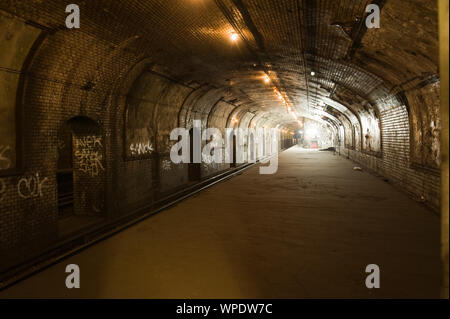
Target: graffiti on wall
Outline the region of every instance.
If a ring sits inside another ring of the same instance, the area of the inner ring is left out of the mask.
[[[143,155],[147,155],[152,153],[154,149],[153,148],[152,144],[148,141],[145,143],[132,143],[130,146],[131,155],[136,156]]]
[[[57,145],[58,151],[64,150],[66,148],[65,141],[61,140],[58,140]]]
[[[88,174],[92,177],[98,176],[100,172],[105,170],[102,163],[103,159],[102,150],[102,142],[101,137],[97,136],[84,136],[86,137],[76,138],[75,141],[75,152],[74,154],[78,162],[78,169],[82,172]]]
[[[162,168],[164,171],[168,171],[171,170],[172,166],[172,165],[171,161],[167,160],[163,160],[162,163]]]
[[[8,146],[0,145],[0,170],[5,170],[10,168],[11,166],[11,160],[7,157],[6,153],[10,150],[10,146]]]
[[[18,194],[21,198],[26,199],[33,198],[42,197],[43,195],[42,191],[48,179],[46,176],[42,180],[38,172],[33,175],[28,176],[20,179],[17,185]]]

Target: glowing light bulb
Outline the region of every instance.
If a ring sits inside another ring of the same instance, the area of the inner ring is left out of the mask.
[[[238,34],[237,33],[233,33],[230,35],[230,39],[234,42],[236,42],[239,38]]]
[[[311,76],[315,76],[316,73],[313,71],[311,71]]]

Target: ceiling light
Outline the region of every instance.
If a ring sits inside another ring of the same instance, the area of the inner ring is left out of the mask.
[[[233,42],[236,42],[239,38],[239,37],[237,33],[231,33],[230,38]]]
[[[311,71],[311,76],[315,76],[317,74],[313,71]]]

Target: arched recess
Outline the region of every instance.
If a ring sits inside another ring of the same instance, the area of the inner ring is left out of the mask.
[[[232,105],[233,107],[229,111],[226,117],[222,118],[224,119],[227,127],[233,129],[233,132],[228,134],[227,138],[228,142],[232,147],[233,164],[234,168],[238,164],[246,161],[250,159],[254,162],[258,157],[258,148],[263,138],[263,134],[257,130],[255,118],[256,120],[258,113],[254,107],[247,103],[243,103],[239,105]],[[240,149],[239,158],[236,158],[235,154],[237,149]]]
[[[197,102],[206,94],[213,89],[211,86],[201,86],[190,93],[183,102],[178,114],[178,127],[183,128],[189,128],[188,129],[192,127],[192,120],[191,122],[193,110]]]
[[[22,119],[23,115],[23,90],[25,78],[32,59],[36,51],[46,36],[41,30],[27,24],[20,20],[15,19],[4,11],[0,11],[0,125],[0,176],[5,175],[13,174],[23,169],[23,123]]]
[[[332,107],[327,107],[327,112],[337,119],[338,119],[340,126],[341,127],[339,137],[340,135],[341,146],[342,146],[348,149],[354,149],[354,143],[353,145],[354,140],[353,135],[353,128],[352,121],[343,113],[336,109]]]
[[[356,117],[357,122],[353,124],[356,137],[356,144],[355,150],[364,152],[364,153],[381,157],[382,149],[382,132],[380,114],[378,107],[351,90],[341,87],[335,94],[333,98],[334,99],[334,103],[346,108]]]
[[[233,104],[227,99],[221,98],[211,110],[208,116],[207,127],[210,128],[218,129],[221,134],[223,139],[222,150],[222,157],[223,163],[211,163],[203,166],[203,170],[210,174],[214,172],[218,172],[226,169],[230,167],[230,163],[225,162],[227,151],[225,141],[231,142],[230,141],[227,136],[227,128],[229,128],[229,125],[227,125],[227,120],[232,112],[237,106]]]
[[[217,88],[210,86],[203,86],[191,92],[184,101],[181,106],[178,115],[178,119],[179,127],[189,129],[190,149],[190,163],[187,164],[188,182],[194,183],[199,181],[204,177],[210,175],[210,171],[216,170],[216,167],[212,168],[211,166],[215,166],[217,164],[194,163],[194,140],[195,136],[193,125],[194,127],[194,121],[200,121],[200,129],[204,130],[208,127],[212,112],[216,110],[220,105],[224,93],[226,88]],[[202,150],[204,144],[208,141],[201,141],[200,146],[200,150]],[[203,159],[203,154],[198,155]],[[201,135],[199,135],[201,140]]]
[[[405,91],[402,95],[402,101],[405,105],[408,111],[410,136],[410,162],[412,167],[421,168],[433,170],[436,174],[441,164],[441,152],[440,147],[441,133],[440,104],[440,85],[439,78],[431,78],[423,82],[413,89]]]
[[[58,145],[57,172],[58,211],[59,217],[78,216],[82,216],[105,217],[105,180],[106,172],[104,139],[102,129],[97,122],[88,117],[82,116],[76,116],[63,123],[58,131]]]
[[[150,174],[146,178],[152,182],[147,184],[149,189],[146,195],[136,199],[136,201],[146,198],[152,194],[153,198],[157,198],[163,196],[168,192],[188,182],[188,171],[185,164],[173,164],[170,159],[170,150],[174,142],[170,140],[170,134],[172,130],[180,126],[180,115],[184,104],[194,96],[198,90],[194,88],[180,83],[162,74],[158,73],[151,68],[141,68],[141,74],[137,75],[129,86],[124,99],[124,151],[127,169],[146,170],[146,174]]]

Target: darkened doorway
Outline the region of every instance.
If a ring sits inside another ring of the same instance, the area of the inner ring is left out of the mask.
[[[233,168],[237,166],[237,153],[236,155],[237,143],[236,136],[234,131],[231,131],[229,135],[227,136],[226,145],[226,151],[228,156],[227,161],[228,159],[230,163],[230,167]]]
[[[56,173],[58,197],[59,235],[64,236],[73,233],[104,219],[106,214],[104,210],[105,194],[105,177],[104,142],[100,127],[97,122],[87,117],[79,116],[71,119],[63,124],[58,132],[58,160]]]
[[[237,165],[237,160],[236,147],[237,149],[236,140],[236,134],[235,136],[232,132],[232,162],[230,166],[232,167],[236,167]]]
[[[265,156],[266,156],[266,134],[264,129],[262,136],[263,151],[262,155]]]
[[[67,217],[74,214],[74,198],[73,175],[73,161],[72,156],[73,152],[72,139],[72,133],[68,125],[64,125],[60,132],[58,139],[58,152],[57,175],[58,206],[58,214],[60,218]]]
[[[194,163],[194,130],[192,127],[189,132],[190,142],[190,161],[188,165],[188,177],[190,182],[200,181],[201,177],[201,163]],[[200,152],[200,159],[201,157],[201,150]]]
[[[252,163],[256,161],[256,149],[254,133],[250,133],[248,140],[248,142],[249,148],[248,146],[249,156],[248,160],[251,164]]]

